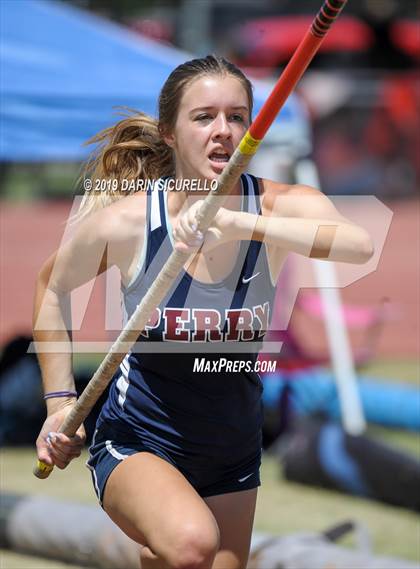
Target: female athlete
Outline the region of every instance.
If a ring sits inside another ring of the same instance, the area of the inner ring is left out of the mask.
[[[261,382],[254,366],[262,338],[269,325],[277,277],[288,252],[335,261],[363,264],[372,256],[372,242],[365,230],[343,217],[321,192],[302,185],[285,185],[243,174],[204,236],[196,229],[195,216],[210,183],[218,178],[251,122],[252,86],[240,70],[222,58],[210,56],[181,64],[169,77],[160,94],[158,122],[138,112],[94,137],[100,148],[91,170],[93,180],[118,180],[118,191],[84,196],[75,236],[44,264],[38,278],[35,309],[35,340],[71,342],[65,323],[64,300],[70,291],[115,265],[121,274],[124,315],[128,318],[155,279],[174,246],[190,253],[189,260],[164,302],[155,310],[135,349],[126,356],[112,382],[109,396],[100,414],[88,461],[97,495],[105,511],[124,532],[141,545],[141,566],[145,569],[243,569],[247,566],[257,493],[261,455]],[[39,354],[49,413],[37,441],[38,459],[63,469],[81,452],[85,436],[82,427],[72,439],[56,432],[75,402],[70,354]],[[134,188],[133,180],[155,181],[148,191],[123,191],[123,187]]]

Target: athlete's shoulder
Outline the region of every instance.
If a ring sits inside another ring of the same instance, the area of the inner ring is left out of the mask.
[[[259,192],[262,200],[264,214],[270,214],[275,212],[278,208],[280,203],[284,203],[290,201],[290,197],[298,194],[302,195],[306,193],[306,186],[294,185],[277,182],[269,179],[261,178],[257,178],[259,188]]]
[[[263,212],[267,215],[273,215],[289,217],[316,218],[342,219],[342,216],[338,213],[330,199],[319,190],[311,186],[300,184],[284,184],[261,178],[259,183],[263,190]]]
[[[263,178],[257,178],[261,194],[266,196],[267,198],[271,197],[286,196],[309,195],[316,195],[320,194],[319,190],[307,185],[299,184],[286,184]]]
[[[263,178],[257,178],[262,198],[263,214],[268,215],[295,216],[302,216],[302,211],[306,211],[313,206],[318,204],[319,200],[326,199],[320,191],[310,186],[299,184],[286,184]]]
[[[145,192],[138,192],[138,193],[124,197],[110,204],[94,213],[88,218],[87,223],[91,230],[99,232],[104,240],[108,242],[123,241],[130,239],[139,234],[145,226],[147,205],[147,197]]]

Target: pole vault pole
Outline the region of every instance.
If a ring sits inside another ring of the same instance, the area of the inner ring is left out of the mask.
[[[210,226],[218,210],[223,204],[222,196],[226,197],[231,191],[246,168],[276,116],[313,58],[327,32],[346,4],[347,0],[326,0],[319,11],[260,111],[236,149],[218,180],[218,188],[207,196],[197,214],[197,227],[203,234]],[[153,285],[143,298],[125,327],[102,362],[59,430],[69,436],[73,436],[111,380],[126,354],[130,350],[145,327],[152,312],[163,300],[188,259],[191,253],[174,250],[166,262]],[[54,467],[38,461],[33,473],[39,478],[47,478]]]

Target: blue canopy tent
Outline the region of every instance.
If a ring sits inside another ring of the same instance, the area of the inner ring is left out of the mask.
[[[50,0],[0,0],[0,35],[1,39],[0,74],[0,160],[23,161],[78,160],[85,158],[89,150],[82,145],[89,137],[118,120],[115,106],[126,106],[141,110],[151,115],[156,115],[157,97],[163,83],[173,68],[187,59],[191,59],[191,55],[141,37],[113,23],[71,6]],[[281,127],[281,139],[296,140],[309,140],[309,129],[305,115],[297,99],[292,96],[284,107],[278,120]],[[255,90],[257,111],[268,93],[267,87],[258,84]]]

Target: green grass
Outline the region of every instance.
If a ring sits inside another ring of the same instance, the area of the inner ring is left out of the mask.
[[[3,569],[81,569],[80,566],[72,565],[40,558],[36,558],[31,556],[25,555],[3,550],[0,550],[0,568]]]
[[[420,387],[420,365],[419,361],[415,359],[411,360],[403,359],[394,359],[392,360],[378,360],[370,362],[368,365],[363,367],[359,372],[359,375],[376,377],[379,379],[399,381],[416,384]]]
[[[418,433],[392,429],[383,427],[370,425],[367,431],[368,436],[377,440],[381,440],[387,444],[393,446],[411,454],[418,460],[420,460],[420,437]]]

